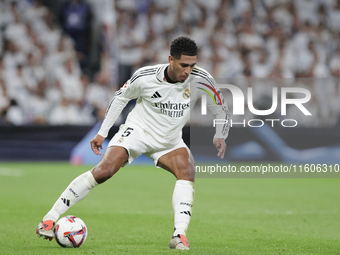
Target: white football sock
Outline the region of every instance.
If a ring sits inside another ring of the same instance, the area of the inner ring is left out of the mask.
[[[183,180],[177,180],[175,186],[173,194],[172,201],[174,212],[174,220],[175,230],[173,236],[180,234],[186,235],[187,228],[188,228],[191,217],[193,204],[194,200],[194,182]]]
[[[87,171],[73,180],[70,184],[61,195],[53,206],[51,210],[46,214],[43,220],[51,220],[55,221],[63,214],[72,206],[86,197],[93,187],[97,186],[98,184],[92,175],[91,171]]]

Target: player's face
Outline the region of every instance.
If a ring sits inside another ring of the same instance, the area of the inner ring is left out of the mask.
[[[196,64],[197,60],[197,56],[193,56],[181,55],[181,59],[177,59],[173,58],[170,54],[169,59],[169,64],[170,62],[169,71],[169,77],[174,81],[183,83],[186,80]]]

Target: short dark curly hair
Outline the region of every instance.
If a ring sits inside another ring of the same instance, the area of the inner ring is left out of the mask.
[[[172,41],[170,48],[170,55],[176,59],[180,59],[182,54],[183,55],[192,56],[196,56],[197,54],[198,49],[196,44],[194,40],[193,40],[188,37],[182,36],[183,37],[179,37]]]

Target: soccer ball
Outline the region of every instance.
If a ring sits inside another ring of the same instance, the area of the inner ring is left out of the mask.
[[[87,235],[87,228],[84,222],[79,218],[75,216],[66,216],[58,220],[55,226],[54,232],[55,234],[55,238],[58,244],[63,247],[66,248],[75,248],[79,247],[85,242]]]

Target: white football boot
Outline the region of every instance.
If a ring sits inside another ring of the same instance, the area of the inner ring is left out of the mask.
[[[40,222],[36,229],[36,234],[38,234],[39,238],[42,237],[45,239],[49,239],[50,241],[55,237],[54,230],[54,221],[50,220],[45,220]]]
[[[170,239],[169,247],[172,249],[189,250],[189,243],[187,239],[184,235],[180,234],[176,235],[178,236],[173,236],[171,240]]]

